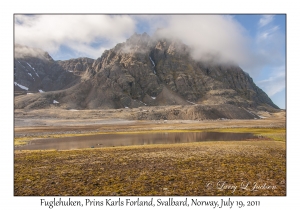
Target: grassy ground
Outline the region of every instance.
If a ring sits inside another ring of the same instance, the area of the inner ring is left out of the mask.
[[[262,138],[254,141],[206,142],[166,145],[137,146],[91,149],[63,151],[15,151],[14,166],[15,179],[14,190],[15,195],[136,195],[140,196],[147,195],[166,195],[170,196],[183,195],[286,195],[286,164],[285,129],[256,129],[246,128],[244,129],[231,129],[230,132],[251,132],[257,135],[268,136],[269,139]],[[230,131],[222,128],[223,132]]]

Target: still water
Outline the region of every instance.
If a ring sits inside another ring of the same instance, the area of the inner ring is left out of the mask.
[[[87,148],[110,147],[118,146],[139,145],[162,144],[186,143],[190,142],[213,141],[227,141],[232,140],[234,141],[257,138],[250,133],[232,133],[210,132],[184,132],[180,133],[168,132],[162,133],[149,133],[127,134],[101,134],[85,136],[69,137],[60,138],[44,139],[30,141],[28,145],[14,148],[20,150],[48,150],[52,149],[61,150],[67,150]]]

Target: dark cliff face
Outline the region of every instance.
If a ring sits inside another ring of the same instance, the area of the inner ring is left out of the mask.
[[[234,104],[239,106],[252,107],[263,105],[267,105],[276,108],[278,108],[262,90],[255,85],[251,77],[236,65],[230,64],[220,64],[206,63],[194,60],[190,55],[189,47],[177,40],[159,40],[151,39],[147,34],[139,35],[135,34],[129,39],[125,43],[119,44],[114,48],[104,53],[93,65],[98,76],[103,81],[107,79],[116,85],[130,98],[145,101],[148,96],[152,97],[157,97],[164,92],[165,88],[170,94],[174,94],[174,98],[180,97],[184,101],[170,100],[166,99],[169,104],[191,104],[190,102],[198,104],[220,104],[225,103]],[[157,102],[152,101],[152,105],[165,105],[162,100]]]
[[[25,46],[19,45],[15,45],[14,70],[14,78],[15,90],[25,91],[26,89],[30,92],[42,92],[58,90],[65,89],[72,86],[78,81],[79,77],[71,73],[66,71],[57,64],[51,57],[48,53],[43,51],[39,49],[30,48]]]
[[[60,107],[67,108],[89,109],[106,108],[122,108],[126,107],[133,108],[143,106],[174,105],[193,105],[198,104],[202,106],[213,106],[225,104],[238,107],[251,108],[278,108],[262,90],[255,85],[251,77],[235,64],[219,64],[197,61],[190,56],[190,48],[177,40],[158,39],[145,34],[140,35],[135,34],[125,42],[116,45],[113,49],[105,51],[99,59],[95,60],[84,58],[73,59],[66,61],[46,61],[50,64],[52,62],[54,66],[58,66],[63,69],[65,73],[70,73],[70,77],[77,76],[81,78],[79,82],[67,89],[54,93],[44,93],[37,96],[28,96],[15,103],[17,108],[43,108],[51,105],[51,100],[60,100]],[[33,106],[32,101],[36,100],[35,97],[44,102]],[[63,89],[58,85],[56,90]]]
[[[92,70],[92,66],[94,62],[94,59],[83,57],[81,58],[72,59],[61,61],[57,61],[57,64],[63,68],[65,70],[79,76],[85,76],[86,72],[91,72]]]

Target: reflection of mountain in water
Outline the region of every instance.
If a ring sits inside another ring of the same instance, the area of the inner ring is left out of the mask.
[[[67,150],[74,149],[104,147],[121,146],[138,145],[161,144],[187,143],[189,142],[212,141],[231,141],[242,140],[254,138],[253,134],[247,133],[231,133],[209,132],[188,132],[184,133],[151,133],[129,134],[104,134],[88,136],[68,137],[63,138],[47,139],[33,141],[28,145],[17,148],[24,150],[45,150],[50,149]]]

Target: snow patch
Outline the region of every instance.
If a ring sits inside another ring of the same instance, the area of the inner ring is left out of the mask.
[[[54,105],[56,103],[60,103],[58,101],[54,100],[53,101]]]
[[[26,62],[29,67],[33,69],[35,69],[27,62]]]
[[[27,93],[27,95],[34,94],[32,93]]]
[[[45,92],[43,90],[39,89],[39,92],[41,93]]]
[[[14,84],[18,86],[22,89],[24,90],[28,90],[28,87],[22,85],[17,83],[18,82],[14,82]]]
[[[157,98],[155,97],[150,97],[155,100]]]
[[[151,57],[149,56],[150,59],[154,67],[155,67],[155,64]]]
[[[28,65],[28,66],[34,70],[34,69],[30,64],[26,62]]]
[[[68,70],[69,72],[73,72],[74,71]]]
[[[17,60],[18,63],[24,68],[25,68],[26,71],[26,68]]]
[[[125,107],[127,109],[130,107]]]
[[[151,57],[149,56],[150,59],[153,65],[153,67],[154,67],[155,67],[155,64]],[[153,72],[155,75],[156,73],[155,69],[153,68]]]
[[[142,103],[145,105],[147,105],[147,104],[141,101],[139,102]]]
[[[267,117],[257,115],[262,119],[267,118]]]
[[[196,103],[192,102],[187,100],[187,102],[192,103],[190,104],[196,105]]]
[[[246,109],[243,109],[255,117],[257,115],[254,114],[250,111]]]
[[[31,69],[33,69],[34,73],[35,71],[36,76],[38,76],[39,78],[39,76],[35,70],[30,64],[26,62]]]

